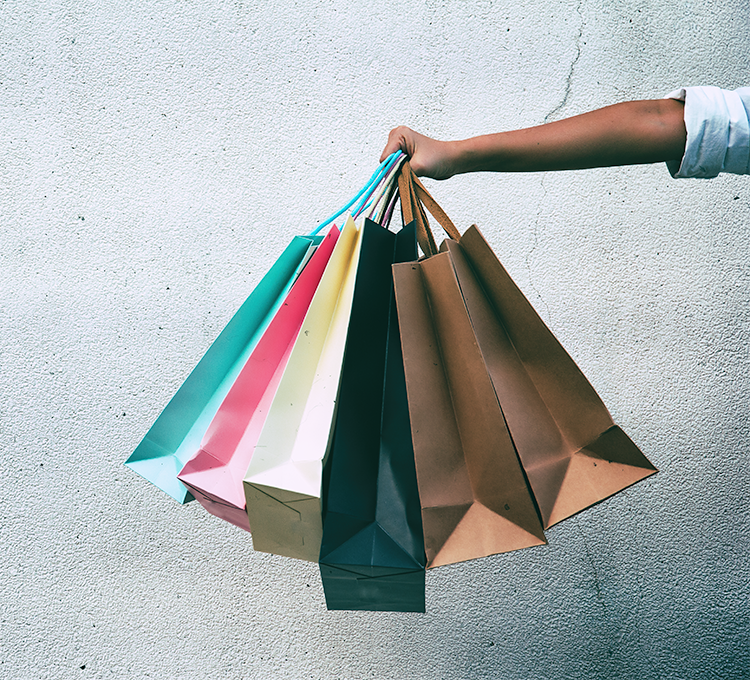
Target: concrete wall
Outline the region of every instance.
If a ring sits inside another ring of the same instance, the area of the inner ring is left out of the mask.
[[[549,546],[433,570],[427,577],[427,615],[326,612],[317,566],[252,552],[250,537],[204,512],[196,503],[181,507],[121,464],[291,235],[309,230],[347,199],[373,171],[389,129],[402,122],[437,137],[453,138],[544,122],[629,98],[656,98],[683,84],[748,85],[750,9],[747,0],[580,0],[363,2],[334,0],[77,2],[70,0],[7,0],[0,5],[0,268],[0,525],[1,677],[14,679],[101,678],[467,679],[740,678],[750,673],[748,420],[750,369],[749,179],[673,180],[662,166],[509,176],[469,175],[429,186],[461,229],[477,221],[512,275],[601,394],[610,411],[662,473],[550,530]]]

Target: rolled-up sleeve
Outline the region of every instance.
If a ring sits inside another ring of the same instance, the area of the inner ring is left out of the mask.
[[[730,91],[711,86],[682,88],[671,93],[667,97],[685,102],[684,117],[687,133],[685,152],[681,161],[667,161],[667,167],[674,178],[712,178],[723,172],[739,174],[750,174],[750,87]]]

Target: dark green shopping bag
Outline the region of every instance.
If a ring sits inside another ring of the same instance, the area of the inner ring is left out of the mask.
[[[414,223],[395,234],[367,219],[365,225],[339,394],[335,427],[324,479],[324,516],[322,545],[319,562],[328,609],[424,612],[425,608],[425,561],[422,525],[396,309],[393,294],[392,263],[417,259]]]

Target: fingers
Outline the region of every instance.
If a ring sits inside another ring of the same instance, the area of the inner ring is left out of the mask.
[[[456,173],[452,161],[451,144],[436,140],[416,132],[405,126],[400,126],[390,131],[387,143],[381,155],[381,162],[387,158],[393,152],[401,150],[409,157],[411,167],[416,175],[430,177],[436,179],[446,179]]]
[[[408,144],[407,137],[409,134],[414,135],[413,131],[404,126],[400,126],[390,131],[387,143],[380,157],[380,162],[384,161],[388,156],[397,151],[400,150],[404,151],[408,156],[410,150]]]

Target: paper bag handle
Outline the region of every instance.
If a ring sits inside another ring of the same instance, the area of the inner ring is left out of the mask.
[[[403,162],[398,180],[400,198],[404,223],[407,224],[413,220],[416,221],[417,240],[425,256],[435,255],[438,251],[425,211],[425,207],[442,227],[448,236],[457,241],[461,238],[457,229],[448,216],[432,197],[413,172],[408,161]]]

